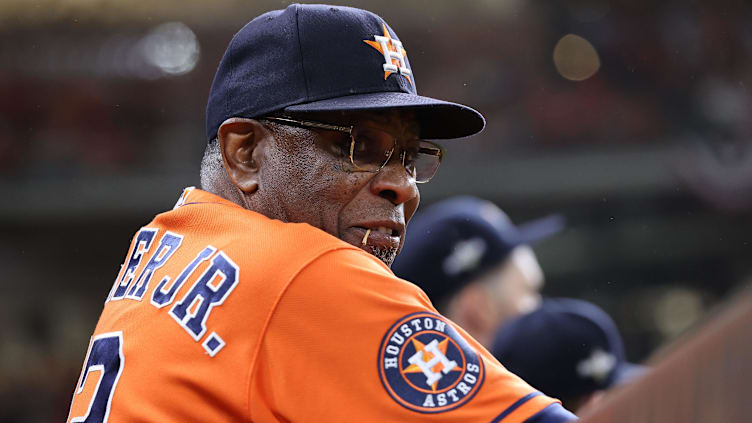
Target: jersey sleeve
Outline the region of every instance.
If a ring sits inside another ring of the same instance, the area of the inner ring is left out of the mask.
[[[548,423],[571,422],[576,421],[577,417],[558,403],[553,403],[526,420],[525,423]]]
[[[447,319],[437,313],[424,293],[416,286],[395,276],[380,262],[360,250],[342,249],[325,253],[307,265],[289,284],[268,321],[250,380],[250,410],[253,421],[359,421],[370,422],[423,420],[447,422],[464,421],[524,422],[553,404],[560,408],[556,400],[546,397],[506,370],[477,342]],[[569,421],[555,418],[534,421],[550,422]]]

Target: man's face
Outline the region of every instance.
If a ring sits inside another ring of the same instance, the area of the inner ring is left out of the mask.
[[[495,316],[495,327],[513,317],[532,311],[540,305],[541,299],[540,290],[543,285],[543,273],[532,249],[527,246],[519,246],[512,251],[507,259],[493,270],[485,274],[480,281],[488,290],[488,314]]]
[[[267,215],[288,222],[307,223],[368,252],[390,265],[403,245],[406,225],[419,204],[419,193],[416,183],[403,166],[397,150],[386,165],[377,173],[353,170],[348,155],[341,148],[349,142],[349,135],[335,131],[281,126],[268,124],[276,140],[269,147],[261,169],[259,192],[263,197]],[[329,114],[307,115],[302,119],[346,126],[356,123],[383,130],[395,136],[399,147],[417,138],[417,124],[411,116],[394,112],[390,113]],[[370,228],[369,234],[364,245],[363,241]]]

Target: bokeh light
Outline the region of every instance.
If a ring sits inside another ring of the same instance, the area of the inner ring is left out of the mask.
[[[554,64],[560,75],[569,80],[576,81],[582,81],[587,79],[594,75],[600,68],[600,59],[598,54],[593,45],[586,39],[577,35],[571,34],[567,34],[559,40],[554,48],[553,57]]]
[[[666,292],[656,300],[656,306],[654,312],[654,317],[657,328],[661,331],[663,335],[669,338],[674,338],[692,326],[703,314],[704,310],[702,298],[699,293],[691,289],[685,288],[674,288]]]
[[[181,75],[189,72],[195,68],[199,58],[200,49],[196,36],[188,26],[179,22],[169,22],[158,26],[142,40],[141,47],[145,60],[166,74],[173,75]]]

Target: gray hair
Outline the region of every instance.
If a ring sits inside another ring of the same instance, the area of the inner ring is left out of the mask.
[[[226,182],[227,178],[220,147],[218,140],[216,138],[209,142],[206,148],[201,162],[200,171],[200,180],[201,188],[206,191],[211,193],[218,194],[223,190],[223,182]]]
[[[201,161],[200,172],[200,185],[203,190],[236,202],[241,205],[238,194],[228,176],[224,164],[220,143],[216,137],[208,143]],[[299,130],[298,128],[293,128],[280,125],[270,122],[265,122],[266,128],[274,134],[278,136],[285,134],[289,135],[292,131]]]

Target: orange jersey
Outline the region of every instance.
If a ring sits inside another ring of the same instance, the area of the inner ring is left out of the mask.
[[[465,332],[437,313],[423,292],[413,284],[395,277],[386,265],[373,256],[307,224],[291,224],[273,220],[199,189],[187,188],[174,209],[158,215],[135,235],[97,324],[72,401],[68,422],[118,422],[147,421],[164,422],[403,421],[410,420],[519,422],[559,405],[504,369],[497,360]]]

